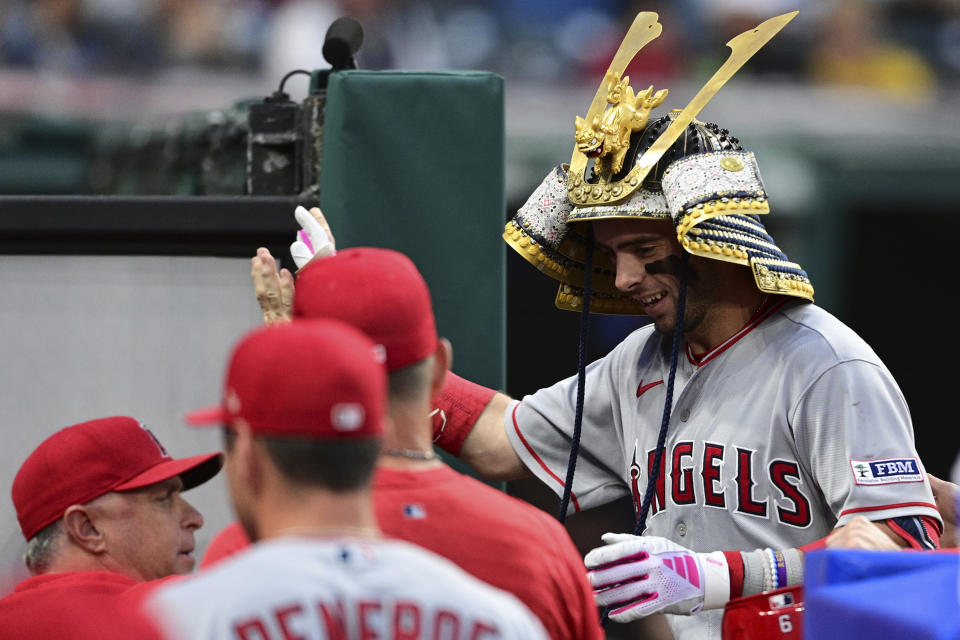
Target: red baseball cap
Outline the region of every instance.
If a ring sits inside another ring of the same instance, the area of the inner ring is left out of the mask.
[[[425,281],[413,262],[403,254],[389,249],[361,247],[342,250],[332,256],[312,261],[297,274],[293,305],[293,318],[336,318],[361,330],[385,350],[387,370],[391,371],[419,362],[436,351],[438,339],[429,291]]]
[[[222,465],[222,454],[215,453],[179,459],[172,458],[148,428],[132,417],[116,416],[92,420],[63,428],[46,439],[29,455],[16,474],[12,488],[12,497],[20,526],[25,538],[29,540],[43,528],[59,519],[70,505],[81,505],[109,492],[137,489],[177,476],[181,477],[185,490],[200,485],[216,475]]]
[[[186,418],[188,423],[232,425],[242,421],[256,434],[338,439],[360,439],[380,436],[383,431],[386,400],[386,374],[381,356],[372,340],[355,328],[339,320],[327,319],[310,319],[284,325],[260,328],[248,333],[234,347],[229,363],[221,405],[192,412]]]

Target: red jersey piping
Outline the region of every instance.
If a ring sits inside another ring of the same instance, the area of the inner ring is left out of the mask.
[[[911,549],[918,550],[925,550],[923,543],[903,528],[893,519],[889,519],[884,521],[887,525],[905,541]],[[932,536],[927,528],[928,524],[932,519],[927,516],[920,516],[921,525],[926,534],[938,549],[940,547],[939,542],[939,536]]]
[[[512,420],[515,431],[521,442],[536,461],[547,473],[548,475],[559,483],[561,487],[565,487],[565,482],[550,470],[548,466],[543,461],[526,440],[522,434],[516,419],[516,412],[521,403],[517,403],[514,408],[512,414]],[[578,501],[572,490],[570,496],[576,512],[580,512]]]
[[[875,511],[905,507],[911,507],[915,506],[922,507],[927,507],[933,509],[937,509],[934,504],[919,502],[908,502],[904,503],[899,503],[888,505],[883,505],[857,508],[844,510],[840,513],[840,517],[849,514],[863,512]]]
[[[724,352],[749,333],[788,302],[789,298],[785,298],[772,304],[768,302],[761,306],[750,320],[739,331],[712,350],[699,356],[693,353],[689,343],[686,347],[686,354],[689,362],[694,366],[701,367]]]

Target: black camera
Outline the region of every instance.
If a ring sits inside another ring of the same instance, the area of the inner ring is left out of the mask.
[[[342,17],[332,23],[326,33],[322,50],[324,58],[331,65],[330,69],[309,71],[298,69],[285,74],[276,92],[261,102],[250,104],[248,113],[245,193],[251,195],[298,195],[315,198],[318,194],[322,148],[323,114],[329,74],[340,70],[356,68],[355,55],[363,42],[362,26],[354,18]],[[294,102],[284,90],[285,82],[295,74],[306,74],[311,78],[308,96],[301,102]]]

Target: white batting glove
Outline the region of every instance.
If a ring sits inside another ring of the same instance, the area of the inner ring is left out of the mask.
[[[610,607],[609,618],[618,622],[627,622],[658,612],[690,615],[703,609],[721,608],[729,599],[729,568],[723,552],[697,553],[662,537],[607,533],[601,537],[607,545],[591,550],[584,559],[597,604]]]
[[[314,208],[323,223],[318,220],[313,213],[302,206],[297,206],[295,210],[295,218],[301,228],[297,233],[297,240],[290,245],[290,252],[298,270],[306,264],[314,257],[331,255],[335,253],[333,240],[327,229],[322,214],[318,208]]]

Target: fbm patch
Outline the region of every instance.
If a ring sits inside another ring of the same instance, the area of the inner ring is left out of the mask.
[[[876,485],[909,482],[922,482],[924,478],[917,458],[892,458],[867,461],[850,460],[851,466],[856,484],[861,485]]]

